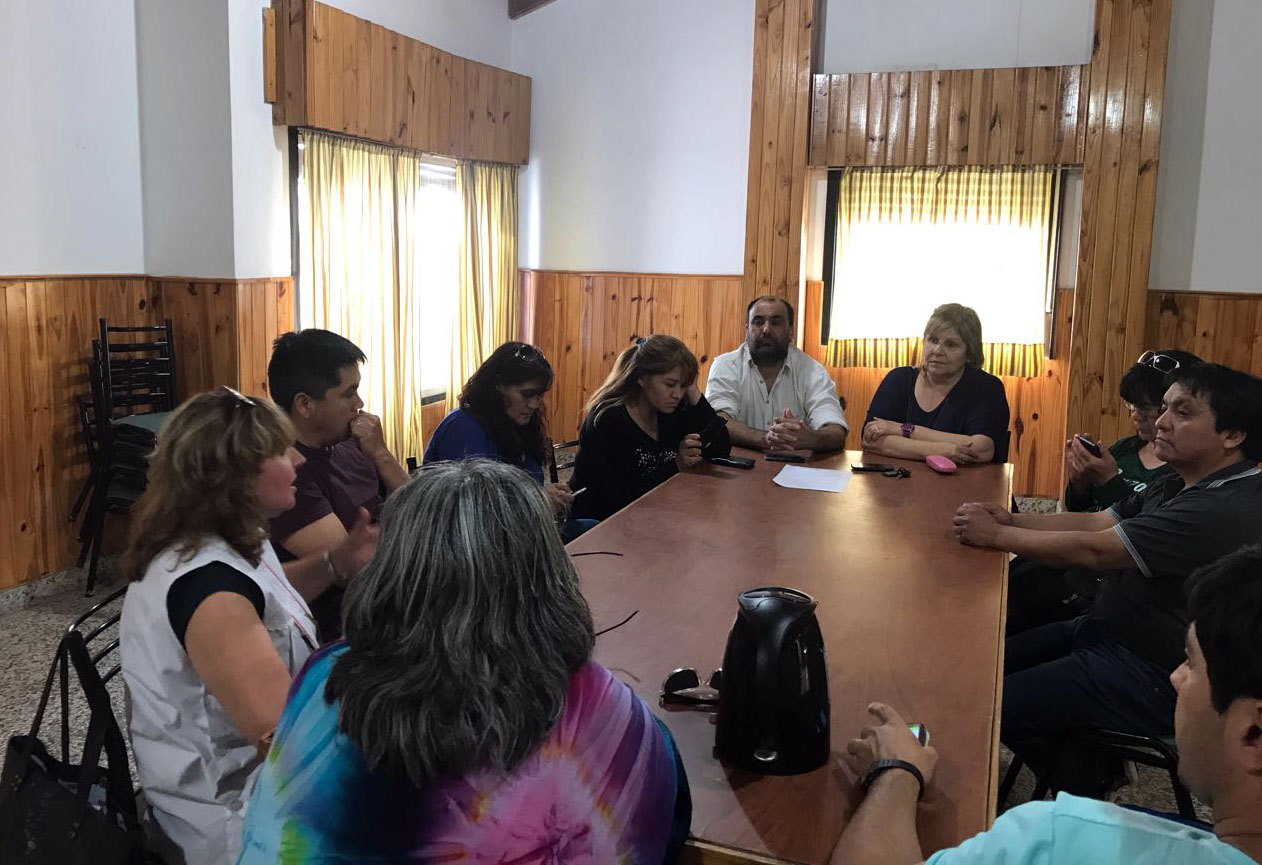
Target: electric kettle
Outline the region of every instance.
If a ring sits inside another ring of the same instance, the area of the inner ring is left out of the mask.
[[[716,722],[715,757],[734,766],[763,774],[787,775],[808,772],[826,763],[830,752],[830,709],[823,640],[815,612],[818,603],[806,593],[782,587],[749,589],[738,596],[738,613],[729,635],[724,656]]]

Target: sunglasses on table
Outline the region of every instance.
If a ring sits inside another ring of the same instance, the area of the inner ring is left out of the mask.
[[[702,685],[698,672],[692,668],[681,668],[675,670],[667,676],[662,685],[661,698],[664,703],[703,704],[717,704],[721,687],[722,673],[721,667],[712,672],[706,684]]]

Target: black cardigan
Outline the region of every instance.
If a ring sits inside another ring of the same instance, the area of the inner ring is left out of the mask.
[[[697,404],[683,407],[671,414],[658,414],[658,437],[655,441],[634,422],[624,405],[609,407],[596,422],[589,414],[581,429],[574,474],[570,483],[571,490],[586,490],[574,499],[571,515],[575,518],[605,519],[669,478],[678,471],[676,459],[680,443],[689,433],[701,433],[717,414],[703,396]],[[727,456],[731,449],[729,434],[724,426],[703,450],[705,456]]]

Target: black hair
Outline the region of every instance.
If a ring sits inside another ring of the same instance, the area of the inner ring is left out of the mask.
[[[1213,707],[1221,714],[1238,698],[1262,699],[1262,656],[1257,651],[1262,642],[1262,546],[1247,546],[1195,571],[1188,580],[1188,607],[1207,670]]]
[[[1189,393],[1207,400],[1215,416],[1215,429],[1219,432],[1234,430],[1244,433],[1245,438],[1239,447],[1245,458],[1254,462],[1262,460],[1262,380],[1243,372],[1218,364],[1196,364],[1178,368],[1169,377],[1170,384],[1178,384]]]
[[[776,296],[764,295],[753,299],[748,303],[746,311],[746,322],[748,323],[750,313],[754,305],[760,302],[768,301],[782,303],[786,309],[787,313],[788,325],[793,327],[795,316],[794,308],[786,299]]]
[[[355,366],[366,361],[366,356],[354,343],[339,335],[323,329],[309,328],[299,331],[282,334],[273,342],[273,351],[267,370],[269,391],[273,400],[286,412],[292,412],[293,402],[298,394],[304,393],[316,400],[322,399],[328,391],[339,384],[341,369]]]
[[[527,455],[546,465],[547,433],[543,409],[538,410],[526,426],[520,426],[507,416],[498,386],[520,385],[531,381],[542,381],[546,390],[553,382],[553,369],[540,350],[524,342],[509,341],[497,348],[479,367],[467,381],[460,396],[460,407],[477,420],[490,435],[503,461],[518,466]]]
[[[1148,407],[1155,407],[1159,406],[1169,385],[1169,374],[1161,372],[1148,364],[1135,363],[1123,376],[1120,383],[1119,392],[1123,400],[1135,406]],[[1181,368],[1202,363],[1200,358],[1188,352],[1175,349],[1160,349],[1154,353],[1168,357],[1178,362]]]

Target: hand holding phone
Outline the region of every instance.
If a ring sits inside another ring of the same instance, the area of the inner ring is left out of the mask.
[[[1100,445],[1088,437],[1082,434],[1075,434],[1074,439],[1086,450],[1094,457],[1099,458],[1103,455]]]

